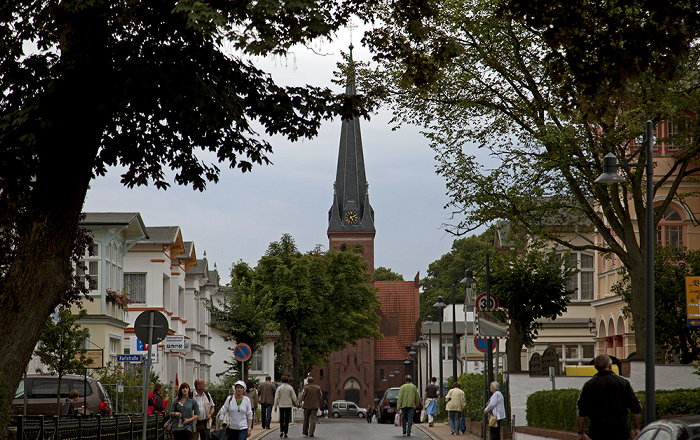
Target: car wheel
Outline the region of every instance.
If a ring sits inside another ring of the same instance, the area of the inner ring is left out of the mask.
[[[360,412],[358,414],[358,418],[363,418],[365,417],[364,413]]]
[[[339,418],[340,416],[341,415],[337,412],[334,412],[333,415],[334,418]]]

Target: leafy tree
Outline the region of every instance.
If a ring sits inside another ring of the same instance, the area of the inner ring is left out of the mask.
[[[402,275],[395,272],[390,268],[380,267],[375,268],[374,279],[376,281],[405,281]]]
[[[60,394],[62,378],[67,374],[74,373],[83,373],[92,362],[86,355],[85,341],[89,338],[89,330],[80,326],[76,321],[85,317],[88,312],[83,308],[76,316],[66,307],[58,311],[57,321],[52,317],[46,318],[44,328],[35,352],[41,362],[48,368],[48,373],[58,375],[57,402],[57,414],[60,414],[61,399]]]
[[[207,306],[211,313],[210,326],[225,333],[224,340],[248,344],[253,352],[261,348],[265,340],[265,332],[271,324],[268,314],[270,305],[269,300],[260,290],[261,286],[257,281],[254,271],[247,263],[240,261],[232,266],[231,273],[231,282],[223,294],[223,300]],[[243,372],[239,371],[240,362],[234,359],[223,361],[229,368],[224,374],[228,376],[244,377]],[[227,348],[233,352],[234,347]]]
[[[450,252],[444,255],[439,259],[429,264],[426,277],[421,280],[422,291],[420,295],[421,320],[425,321],[430,314],[434,319],[440,319],[436,315],[436,310],[433,306],[437,300],[438,296],[442,296],[446,303],[450,303],[452,285],[456,284],[455,300],[459,302],[464,302],[465,285],[459,283],[465,276],[465,271],[470,268],[476,272],[484,265],[486,252],[492,249],[494,233],[494,229],[490,228],[481,234],[460,238],[454,240]]]
[[[256,269],[256,274],[262,286],[261,291],[270,301],[269,315],[271,320],[277,324],[280,332],[278,347],[280,371],[297,381],[311,365],[327,363],[329,354],[361,339],[382,337],[378,328],[379,318],[375,311],[380,306],[375,290],[371,286],[366,264],[359,253],[351,250],[345,252],[331,251],[323,253],[316,251],[305,254],[299,252],[292,237],[286,234],[279,241],[271,243],[265,256],[261,258]]]
[[[281,135],[292,141],[315,136],[323,119],[341,113],[346,116],[368,113],[356,110],[366,102],[362,96],[346,97],[318,87],[279,87],[270,76],[249,61],[250,56],[285,55],[292,46],[330,38],[349,18],[364,0],[304,0],[292,3],[261,1],[244,5],[234,2],[99,0],[31,1],[3,1],[0,8],[0,306],[5,312],[4,321],[7,328],[23,328],[22,339],[6,331],[0,338],[0,348],[14,355],[1,358],[0,369],[9,389],[15,389],[42,330],[43,321],[66,296],[74,269],[70,259],[76,249],[80,213],[91,179],[117,164],[126,168],[121,181],[129,187],[153,183],[160,188],[167,188],[166,173],[172,168],[175,182],[203,191],[208,182],[217,182],[220,170],[216,162],[248,172],[254,164],[268,164],[272,146],[255,131],[254,122],[268,135]],[[3,403],[9,406],[11,398],[4,395]]]
[[[523,253],[512,251],[494,255],[491,271],[491,292],[499,301],[499,307],[507,309],[510,317],[509,336],[506,342],[506,350],[510,372],[521,372],[521,352],[523,345],[530,346],[537,337],[538,331],[542,326],[541,319],[555,319],[566,311],[569,300],[569,295],[574,292],[567,289],[568,279],[575,274],[577,269],[570,266],[554,252],[547,253],[536,250],[529,250]]]
[[[630,306],[635,323],[635,338],[640,358],[645,358],[645,246],[647,228],[656,228],[661,214],[649,226],[643,214],[646,203],[643,168],[620,168],[626,182],[611,186],[593,183],[602,171],[602,157],[613,152],[623,164],[644,132],[644,120],[659,122],[674,116],[684,119],[678,134],[667,140],[683,146],[677,154],[658,158],[653,197],[659,213],[663,213],[672,201],[683,204],[684,199],[698,194],[686,188],[679,191],[682,182],[700,174],[695,160],[700,149],[700,124],[685,115],[700,113],[700,90],[694,85],[700,50],[694,46],[676,62],[679,79],[663,79],[645,71],[627,84],[628,89],[623,96],[612,94],[594,104],[608,109],[604,112],[572,112],[562,107],[559,95],[561,85],[548,68],[546,57],[550,49],[541,33],[498,13],[499,1],[462,0],[448,3],[430,0],[413,4],[402,14],[388,2],[377,2],[377,16],[382,24],[367,39],[376,52],[377,67],[357,66],[361,89],[382,89],[398,121],[422,124],[438,159],[438,173],[446,178],[447,190],[457,221],[451,227],[455,233],[464,233],[499,220],[508,220],[513,234],[539,238],[576,250],[590,250],[616,255],[630,272],[631,298]],[[581,228],[594,228],[601,236],[599,243],[576,245],[567,238]],[[648,159],[643,151],[632,160],[632,164],[644,164]],[[477,159],[477,148],[491,154],[488,159]]]
[[[683,248],[657,247],[655,251],[654,270],[655,281],[654,286],[655,312],[655,345],[665,350],[667,358],[670,362],[675,355],[679,356],[681,364],[688,364],[700,359],[700,329],[687,326],[686,295],[686,277],[700,275],[700,250],[690,250]],[[630,300],[629,275],[625,272],[621,281],[612,288],[616,293],[620,294],[627,304],[623,311],[628,317],[631,311],[629,307]]]
[[[558,1],[538,0],[524,2],[517,0],[502,0],[500,11],[504,16],[523,23],[546,44],[546,55],[544,59],[548,68],[559,84],[558,90],[564,106],[597,113],[607,110],[606,106],[597,106],[598,102],[608,100],[611,95],[622,98],[640,76],[648,73],[660,78],[671,79],[681,77],[684,73],[678,68],[690,51],[700,32],[700,4],[695,0],[675,0],[660,2],[649,0],[628,0],[623,3],[599,1],[575,0]]]

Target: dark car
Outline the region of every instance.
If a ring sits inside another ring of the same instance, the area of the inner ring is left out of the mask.
[[[39,415],[52,416],[57,414],[57,404],[58,376],[27,374],[25,383],[24,377],[20,382],[12,403],[12,412],[17,415],[23,415],[26,403],[26,415]],[[105,415],[112,414],[112,404],[105,390],[99,380],[87,376],[87,383],[84,376],[70,374],[62,376],[59,402],[63,405],[71,390],[77,390],[80,394],[80,399],[75,406],[79,408],[87,406],[86,415],[100,414]],[[82,409],[79,413],[85,413]]]
[[[396,412],[396,409],[399,391],[400,387],[394,387],[386,390],[383,396],[379,402],[378,415],[378,419],[379,423],[393,423]]]
[[[700,415],[693,415],[687,416],[657,420],[645,426],[640,433],[636,440],[700,440]]]

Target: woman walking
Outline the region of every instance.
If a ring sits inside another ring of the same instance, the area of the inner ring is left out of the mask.
[[[490,427],[490,438],[493,440],[500,440],[500,430],[501,420],[506,417],[503,394],[500,391],[500,387],[499,383],[494,381],[490,385],[491,397],[484,411],[485,415],[492,411],[497,420],[496,427]]]
[[[461,388],[459,381],[455,381],[452,388],[448,393],[446,397],[446,409],[448,413],[451,435],[459,435],[461,418],[462,413],[466,405],[465,395]]]
[[[234,390],[234,395],[228,398],[221,410],[219,417],[222,423],[224,419],[224,414],[228,414],[227,436],[229,440],[245,440],[251,436],[252,432],[253,416],[252,405],[250,399],[245,394],[247,387],[245,382],[240,380],[235,383]]]
[[[297,401],[295,390],[288,384],[289,379],[288,376],[282,376],[281,380],[282,384],[276,389],[274,404],[274,410],[276,413],[278,406],[280,410],[280,437],[288,438],[288,430],[291,417],[292,409]]]
[[[200,414],[199,408],[196,400],[192,398],[192,392],[189,385],[183,382],[179,387],[177,399],[170,409],[169,416],[174,419],[172,431],[175,440],[189,440],[195,431],[195,421],[199,418]]]

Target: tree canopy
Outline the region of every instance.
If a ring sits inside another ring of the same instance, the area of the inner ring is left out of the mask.
[[[567,289],[567,282],[578,270],[571,266],[554,251],[546,252],[536,250],[529,250],[523,253],[512,251],[494,254],[493,263],[491,267],[491,292],[499,301],[499,307],[507,309],[510,317],[509,337],[506,343],[509,370],[516,372],[521,371],[521,352],[523,345],[530,346],[535,340],[542,325],[542,319],[554,320],[565,312],[570,299],[568,295],[574,292]]]
[[[407,13],[399,13],[387,1],[376,4],[381,24],[367,39],[376,52],[376,66],[359,66],[362,87],[382,89],[399,123],[416,123],[422,125],[438,160],[438,173],[445,177],[455,223],[447,226],[459,235],[499,220],[508,220],[514,233],[542,239],[577,250],[593,250],[616,255],[630,272],[631,302],[638,353],[644,359],[645,323],[645,238],[647,228],[655,228],[660,218],[658,213],[650,226],[642,214],[646,206],[643,168],[620,168],[626,183],[610,186],[593,183],[602,171],[602,157],[612,152],[622,164],[638,147],[646,119],[655,123],[678,117],[678,133],[663,140],[681,146],[676,154],[660,158],[654,185],[654,203],[662,213],[673,202],[680,203],[696,193],[678,192],[682,182],[699,174],[695,158],[700,150],[700,126],[692,115],[700,112],[697,82],[699,48],[691,47],[686,55],[673,60],[679,74],[667,79],[645,70],[626,82],[625,93],[599,96],[590,105],[605,112],[573,111],[560,101],[562,83],[554,76],[546,59],[550,49],[542,33],[499,11],[500,2],[464,0],[446,3],[431,0],[414,3]],[[601,242],[579,245],[571,243],[564,233],[592,227],[601,235]],[[583,102],[587,95],[575,86],[569,91]],[[643,152],[631,160],[633,164],[643,164],[649,159]]]
[[[125,167],[121,182],[130,187],[152,183],[160,188],[168,187],[167,170],[174,170],[174,181],[203,191],[208,182],[217,182],[221,165],[249,172],[255,164],[269,164],[272,145],[257,132],[253,124],[267,136],[276,134],[292,141],[315,136],[324,117],[362,113],[363,96],[346,97],[316,86],[282,87],[249,60],[251,56],[285,55],[292,46],[329,38],[357,11],[363,0],[303,0],[292,3],[262,1],[245,3],[172,0],[149,2],[132,0],[50,1],[19,0],[0,3],[0,302],[8,328],[24,328],[23,339],[8,333],[0,337],[0,347],[10,355],[0,360],[0,369],[9,389],[15,389],[41,331],[43,320],[66,298],[74,266],[70,259],[76,245],[79,218],[90,180],[116,164]],[[8,394],[2,401],[8,406],[12,396]]]
[[[390,268],[386,268],[381,266],[376,268],[375,267],[374,278],[375,281],[404,281],[403,275],[399,274],[395,272]]]
[[[322,252],[317,249],[306,253],[299,251],[293,238],[286,233],[279,241],[272,242],[253,270],[244,263],[238,263],[233,267],[231,288],[234,292],[229,305],[215,312],[217,328],[229,328],[232,336],[258,342],[265,328],[264,319],[281,335],[276,349],[280,373],[298,380],[315,364],[326,364],[331,353],[364,338],[381,338],[379,331],[379,317],[376,312],[380,305],[375,289],[371,286],[366,264],[361,255],[351,247],[346,252],[332,251]],[[243,304],[237,306],[232,299],[242,294],[235,292],[245,292]],[[248,312],[252,315],[244,316]]]

